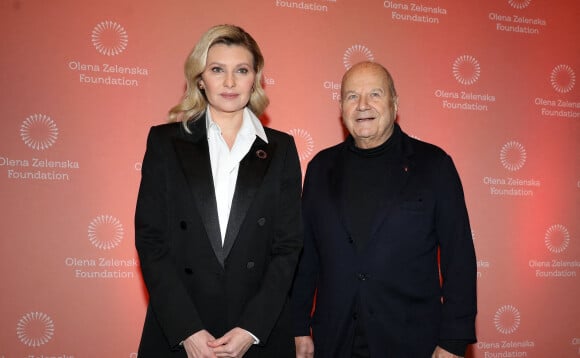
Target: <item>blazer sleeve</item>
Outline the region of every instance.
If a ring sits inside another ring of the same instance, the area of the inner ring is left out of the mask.
[[[306,336],[310,335],[311,315],[314,305],[314,298],[318,280],[319,263],[318,254],[314,240],[314,234],[311,220],[313,216],[309,214],[310,208],[309,204],[312,200],[312,191],[314,190],[312,180],[312,161],[307,170],[305,178],[302,200],[302,208],[304,227],[304,247],[300,259],[294,284],[291,297],[293,320],[294,336]]]
[[[203,327],[195,306],[181,281],[171,252],[168,231],[168,208],[167,193],[169,169],[166,165],[169,154],[169,136],[167,132],[163,132],[160,127],[153,127],[149,132],[146,150],[142,165],[142,174],[135,214],[135,242],[139,257],[144,281],[149,293],[150,307],[158,323],[161,327],[171,347],[176,349],[182,341]]]
[[[438,197],[435,218],[440,250],[440,264],[442,280],[443,311],[440,332],[440,340],[453,341],[459,340],[471,343],[476,342],[475,329],[475,319],[477,311],[476,290],[477,271],[475,253],[466,205],[461,182],[452,160],[448,155],[444,155],[439,162],[438,171],[440,172],[436,176]]]
[[[285,148],[282,157],[283,162],[276,206],[278,210],[275,219],[275,226],[271,249],[271,257],[262,280],[261,287],[248,303],[238,325],[260,338],[260,345],[266,344],[268,338],[279,317],[280,313],[287,302],[299,255],[302,248],[303,236],[300,202],[302,177],[297,150],[293,139],[287,136],[288,140],[280,149]]]

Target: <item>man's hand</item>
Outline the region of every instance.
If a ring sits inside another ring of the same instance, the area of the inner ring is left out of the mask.
[[[295,338],[296,358],[310,358],[314,357],[314,344],[312,338],[309,336],[299,336]]]
[[[445,350],[438,346],[437,346],[431,357],[432,358],[463,358],[463,357],[455,355]]]
[[[237,327],[231,330],[221,337],[207,343],[210,348],[212,348],[216,357],[237,358],[241,358],[248,350],[254,342],[254,338],[244,329]]]
[[[183,342],[183,346],[185,349],[188,358],[215,358],[216,356],[212,350],[208,345],[208,342],[216,339],[209,333],[205,330],[200,330],[189,337]]]

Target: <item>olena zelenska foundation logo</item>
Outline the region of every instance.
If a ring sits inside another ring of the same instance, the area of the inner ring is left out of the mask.
[[[343,63],[346,69],[350,69],[353,65],[359,62],[366,61],[374,61],[374,56],[369,48],[365,46],[359,44],[355,44],[346,50],[343,56]]]
[[[454,78],[460,83],[464,85],[471,85],[477,82],[480,76],[481,70],[480,64],[474,56],[469,55],[465,54],[467,55],[462,55],[455,59],[452,66],[452,70]]]
[[[313,152],[314,146],[314,141],[311,135],[307,130],[300,128],[294,128],[287,132],[294,137],[298,151],[300,161],[304,161],[308,160],[311,156]]]
[[[566,250],[569,245],[570,241],[570,234],[567,228],[563,225],[559,224],[556,224],[551,226],[546,230],[544,240],[546,247],[550,252],[558,254]]]
[[[495,327],[497,331],[503,334],[512,334],[519,328],[521,319],[519,310],[512,305],[504,305],[497,310],[494,316],[493,321]]]
[[[523,9],[529,6],[531,2],[531,0],[508,0],[509,5],[517,9]]]
[[[109,215],[99,215],[91,221],[88,227],[88,239],[94,246],[102,250],[109,250],[118,246],[122,241],[124,234],[124,230],[120,220],[113,216]]]
[[[19,340],[25,345],[31,347],[39,347],[49,342],[53,338],[55,331],[54,321],[46,314],[42,312],[29,312],[22,316],[19,320],[16,326],[16,333]]]
[[[562,94],[570,92],[575,86],[576,76],[574,71],[571,66],[563,64],[558,64],[552,71],[550,77],[550,81],[554,90]]]
[[[121,25],[113,21],[107,20],[99,23],[93,28],[91,38],[93,45],[100,54],[107,56],[115,56],[120,54],[127,48],[128,42],[128,35],[125,29]]]
[[[26,145],[32,149],[40,151],[47,149],[54,145],[58,137],[58,129],[56,123],[48,116],[44,114],[34,114],[27,117],[22,123],[20,129],[20,134],[21,138]]]
[[[524,146],[520,143],[514,140],[511,140],[502,146],[500,153],[500,161],[504,168],[510,171],[516,171],[521,169],[524,165],[526,161],[527,157],[526,150]]]

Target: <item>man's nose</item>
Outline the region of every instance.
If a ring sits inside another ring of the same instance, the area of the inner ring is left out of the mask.
[[[360,96],[357,107],[358,110],[363,111],[369,109],[368,101],[366,96]]]

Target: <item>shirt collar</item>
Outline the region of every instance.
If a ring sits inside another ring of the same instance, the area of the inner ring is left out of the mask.
[[[252,137],[257,136],[265,142],[268,143],[268,139],[263,126],[258,118],[249,108],[245,107],[243,113],[243,120],[242,125],[239,132],[240,135]],[[208,132],[211,130],[219,130],[219,126],[213,120],[208,106],[205,112],[206,116],[206,128]]]

